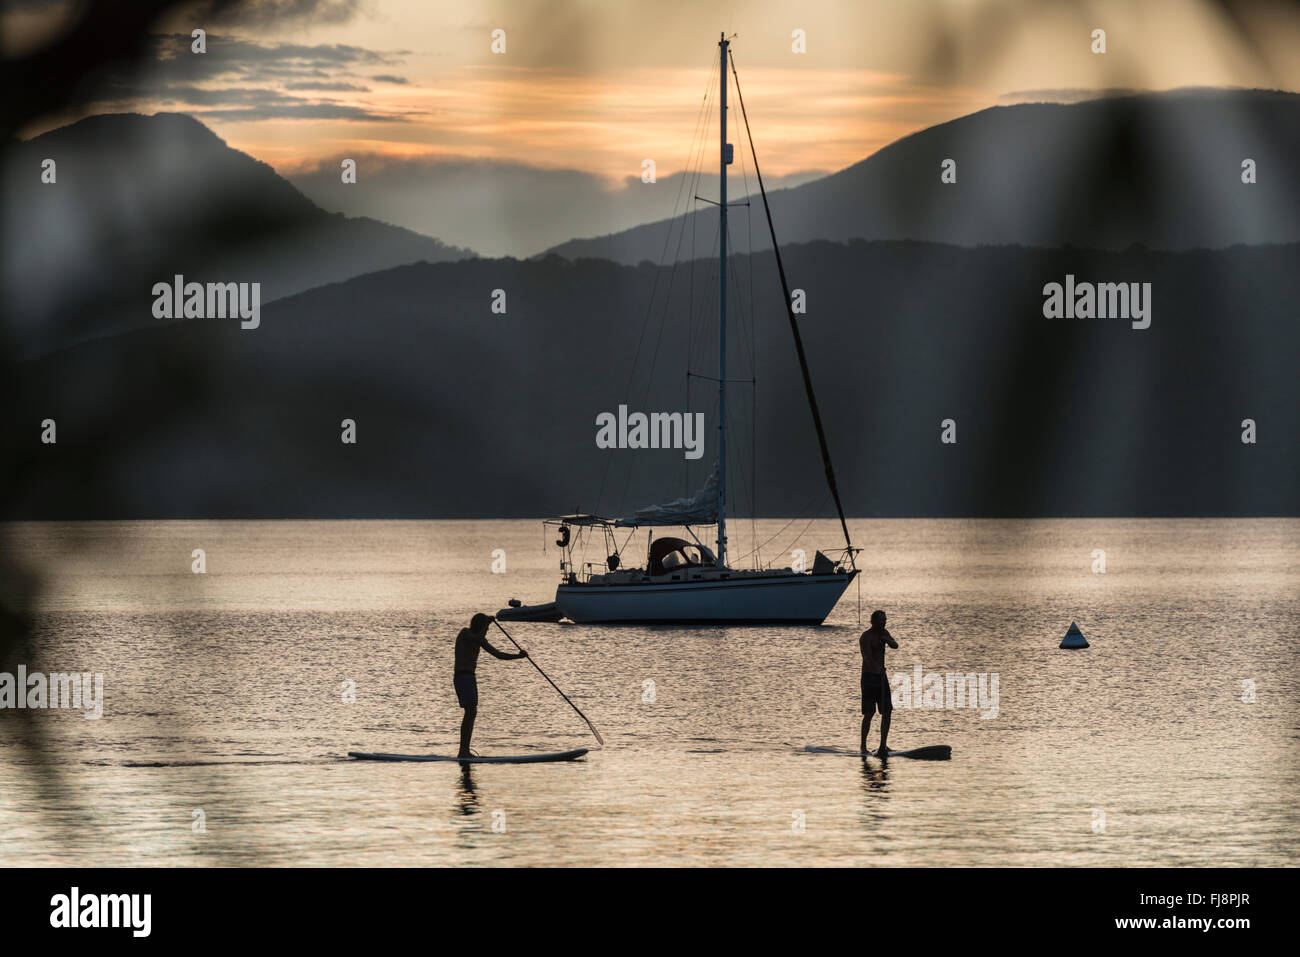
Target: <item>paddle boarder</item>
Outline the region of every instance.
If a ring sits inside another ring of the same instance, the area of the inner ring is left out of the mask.
[[[861,682],[863,720],[861,726],[860,753],[867,754],[866,743],[873,715],[877,709],[881,715],[881,741],[879,755],[883,757],[888,755],[887,742],[892,712],[892,699],[885,668],[885,658],[886,646],[898,649],[898,644],[885,627],[887,614],[882,610],[876,610],[870,617],[871,627],[860,635],[860,648],[863,660]]]
[[[479,613],[473,616],[468,627],[460,630],[455,641],[453,682],[459,705],[464,711],[461,727],[458,757],[465,758],[472,757],[470,744],[477,712],[478,698],[476,671],[480,650],[486,650],[495,657],[502,660],[516,660],[526,658],[528,653],[523,649],[514,654],[498,650],[486,640],[487,629],[494,619],[487,614]]]

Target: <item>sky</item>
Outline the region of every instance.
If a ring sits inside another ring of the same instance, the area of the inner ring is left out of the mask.
[[[285,172],[343,153],[506,160],[537,167],[577,169],[617,181],[652,156],[663,173],[675,172],[685,158],[722,29],[731,35],[752,120],[763,130],[765,163],[774,175],[844,168],[905,134],[984,107],[1027,99],[1069,99],[1107,89],[1164,89],[1192,85],[1300,88],[1300,16],[1279,3],[1221,5],[1200,0],[1028,3],[1003,0],[913,0],[909,2],[726,0],[489,0],[470,3],[429,0],[251,0],[214,15],[201,3],[159,23],[159,64],[123,81],[89,110],[177,110],[198,116],[228,142]],[[6,3],[5,48],[33,43],[76,3]],[[208,32],[208,54],[191,55],[188,34],[197,26]],[[1107,30],[1107,54],[1091,53],[1091,31]],[[492,53],[492,30],[505,30],[505,53]],[[791,51],[794,30],[804,30],[806,54]]]
[[[651,197],[634,189],[647,158],[665,183],[687,166],[702,101],[716,65],[718,33],[729,34],[766,178],[774,188],[843,169],[909,133],[989,107],[1036,100],[1075,101],[1114,91],[1225,85],[1300,90],[1300,5],[1263,0],[1059,0],[1047,3],[1018,0],[512,0],[201,0],[168,14],[156,26],[155,59],[99,88],[78,113],[177,111],[198,117],[231,146],[270,164],[328,209],[383,218],[489,254],[525,255],[572,235],[597,235],[650,219]],[[592,215],[550,233],[512,231],[493,218],[476,224],[457,211],[456,197],[502,195],[501,217],[548,189],[558,210],[579,203],[595,189],[605,192]],[[0,0],[0,44],[8,54],[37,46],[77,12],[81,0]],[[342,157],[356,158],[373,185],[380,170],[389,189],[328,197]],[[50,116],[24,134],[34,135],[78,117]],[[189,52],[194,28],[207,31],[207,54]],[[1095,29],[1106,30],[1106,53],[1092,52]],[[492,52],[496,30],[504,31],[505,52]],[[807,52],[794,52],[796,30]]]

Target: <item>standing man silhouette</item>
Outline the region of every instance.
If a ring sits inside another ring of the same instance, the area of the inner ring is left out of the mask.
[[[527,657],[526,651],[513,654],[498,650],[485,639],[489,624],[495,619],[488,615],[480,613],[474,615],[468,628],[461,629],[455,640],[453,683],[459,704],[464,710],[460,733],[459,758],[471,758],[470,744],[477,712],[478,694],[476,679],[476,669],[480,650],[486,650],[495,657],[502,660],[515,660]]]
[[[892,699],[885,668],[886,645],[898,650],[898,644],[885,627],[887,614],[882,610],[875,610],[870,617],[871,627],[860,635],[860,648],[863,660],[861,682],[863,718],[861,728],[860,753],[867,754],[866,744],[873,713],[878,709],[881,715],[881,736],[879,756],[884,757],[888,756],[887,737],[890,729],[892,710]]]

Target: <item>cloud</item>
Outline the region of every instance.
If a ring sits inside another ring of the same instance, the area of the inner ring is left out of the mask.
[[[998,98],[1000,102],[1014,103],[1035,102],[1072,103],[1096,99],[1134,95],[1142,91],[1129,88],[1086,89],[1082,88],[1059,88],[1015,91],[1004,94]]]
[[[345,91],[368,92],[368,87],[345,82],[331,82],[314,80],[285,83],[285,89],[299,91]]]
[[[178,86],[170,88],[156,98],[164,103],[209,106],[240,104],[247,105],[263,105],[273,103],[307,102],[300,98],[291,96],[272,89],[260,88],[232,88],[208,89],[190,86]]]
[[[349,22],[363,10],[361,0],[236,0],[232,3],[227,0],[200,0],[186,10],[187,15],[224,26],[252,26],[263,27],[288,24],[335,25]]]
[[[377,51],[346,44],[261,43],[226,34],[207,33],[207,53],[200,56],[191,53],[191,36],[187,34],[161,34],[153,38],[159,67],[167,78],[213,77],[227,75],[265,74],[269,69],[291,74],[317,70],[347,70],[400,63],[409,51]]]
[[[409,51],[378,51],[347,44],[264,43],[224,34],[207,34],[207,54],[192,54],[189,34],[163,34],[153,37],[154,59],[129,74],[114,75],[98,88],[88,108],[100,110],[141,110],[155,104],[195,108],[188,111],[211,120],[250,121],[289,119],[402,122],[419,111],[393,112],[332,98],[328,93],[351,94],[370,92],[361,75],[377,67],[399,65]],[[394,74],[381,74],[385,82],[405,82]]]
[[[245,108],[192,111],[195,116],[207,119],[234,122],[245,122],[278,119],[314,119],[377,122],[405,122],[407,117],[399,115],[378,113],[362,108],[330,103],[305,103],[281,105],[271,104]]]

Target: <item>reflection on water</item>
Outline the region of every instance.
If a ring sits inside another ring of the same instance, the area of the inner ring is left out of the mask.
[[[479,806],[474,784],[471,765],[462,765],[461,770],[461,778],[460,787],[457,794],[457,802],[456,809],[461,816],[469,817],[479,813]]]
[[[0,722],[0,862],[7,864],[666,865],[1295,864],[1300,831],[1295,801],[1300,697],[1294,660],[1300,608],[1300,521],[861,521],[864,612],[885,607],[901,649],[889,652],[889,670],[1000,676],[996,718],[966,707],[896,709],[891,746],[953,745],[951,762],[806,754],[804,745],[858,746],[858,610],[851,590],[824,628],[685,629],[517,624],[511,631],[602,732],[609,745],[574,763],[520,765],[392,764],[348,761],[349,749],[451,754],[460,718],[450,680],[452,638],[473,612],[552,596],[558,555],[542,553],[535,522],[249,522],[22,526],[13,540],[52,575],[33,654],[53,669],[104,673],[104,718],[92,722],[71,711],[36,712],[65,791],[54,801],[38,784],[33,756],[14,746],[12,721]],[[487,755],[594,745],[584,725],[533,669],[483,656],[475,749]],[[1056,649],[1072,619],[1093,644],[1079,653]],[[835,541],[834,523],[815,523],[793,549]],[[190,574],[191,551],[206,549],[209,574]],[[492,574],[492,549],[506,549],[508,574]],[[736,523],[732,547],[748,549],[749,523]],[[1093,550],[1106,550],[1107,573],[1092,574]],[[760,542],[785,523],[756,522]]]

